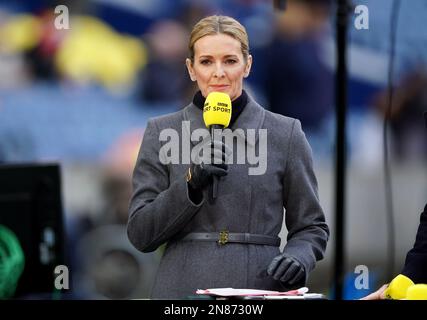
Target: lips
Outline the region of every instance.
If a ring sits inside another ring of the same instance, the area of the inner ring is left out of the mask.
[[[215,90],[223,90],[228,88],[230,86],[228,85],[211,85],[210,87],[214,89]]]

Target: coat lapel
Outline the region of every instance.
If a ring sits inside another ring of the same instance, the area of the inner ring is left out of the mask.
[[[232,131],[238,128],[243,129],[244,133],[242,133],[240,129],[237,133],[250,144],[254,146],[253,140],[247,138],[247,130],[251,129],[255,130],[255,145],[260,135],[258,131],[261,127],[265,117],[265,109],[262,107],[248,94],[248,103],[242,112],[230,128]],[[184,120],[188,122],[183,123],[186,131],[191,137],[191,133],[195,130],[201,128],[206,129],[203,119],[203,111],[192,103],[184,108]],[[208,130],[207,129],[203,135],[203,141],[211,138]],[[193,145],[197,144],[197,141],[192,141]]]

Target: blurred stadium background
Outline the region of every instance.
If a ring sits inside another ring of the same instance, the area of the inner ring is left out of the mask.
[[[70,1],[0,0],[0,163],[60,162],[62,171],[62,194],[66,235],[66,262],[72,275],[71,291],[63,298],[129,299],[147,297],[161,254],[161,249],[151,254],[139,254],[127,241],[125,229],[129,196],[131,191],[130,179],[147,118],[175,111],[189,103],[196,89],[187,76],[184,62],[187,52],[188,35],[194,23],[204,16],[217,13],[234,16],[247,27],[254,63],[246,88],[258,101],[273,111],[300,119],[313,150],[321,200],[329,225],[333,231],[334,177],[334,81],[335,65],[333,0],[288,0],[286,12],[274,12],[271,0],[81,0]],[[353,5],[364,4],[369,8],[369,30],[357,30],[353,24],[356,15],[351,16],[349,30],[349,95],[347,219],[346,226],[346,273],[345,299],[357,298],[378,287],[384,281],[387,264],[387,238],[382,133],[386,103],[391,0],[354,0]],[[427,0],[402,1],[400,6],[395,59],[395,102],[390,125],[392,179],[396,226],[396,260],[394,273],[398,273],[414,240],[421,210],[425,205],[427,190],[426,168],[427,148],[421,112],[427,109],[427,31],[425,24]],[[311,291],[329,294],[332,289],[332,253],[334,237],[332,233],[326,259],[318,264],[308,283]],[[355,290],[353,280],[356,265],[368,265],[371,281],[369,290]],[[55,29],[56,5],[66,5],[70,13],[69,29]]]

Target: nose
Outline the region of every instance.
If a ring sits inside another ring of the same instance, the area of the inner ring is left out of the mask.
[[[217,63],[216,66],[214,73],[214,77],[219,78],[221,78],[225,76],[225,73],[223,68],[222,63]]]

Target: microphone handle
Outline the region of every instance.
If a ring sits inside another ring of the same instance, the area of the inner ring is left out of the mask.
[[[217,176],[213,176],[213,180],[211,188],[211,198],[212,200],[216,199],[218,191],[218,178]]]
[[[211,204],[217,197],[218,193],[218,189],[219,177],[218,177],[214,175],[212,184],[210,188],[210,196]],[[214,129],[223,129],[223,126],[219,125],[213,125],[210,127],[212,142],[213,142],[215,137],[214,133]]]

